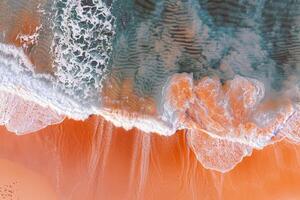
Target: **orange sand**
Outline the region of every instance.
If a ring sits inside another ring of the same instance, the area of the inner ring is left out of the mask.
[[[0,199],[3,200],[19,199],[22,200],[53,200],[57,199],[54,189],[49,184],[45,178],[35,173],[16,163],[13,163],[9,161],[4,159],[0,159]]]
[[[9,133],[4,127],[0,127],[0,198],[4,199],[3,194],[16,199],[52,199],[56,198],[66,200],[92,200],[96,199],[113,200],[145,200],[157,200],[174,199],[185,200],[226,199],[230,200],[241,199],[300,199],[300,147],[284,142],[269,146],[263,150],[259,151],[254,150],[251,156],[246,158],[231,171],[225,174],[204,169],[187,144],[185,133],[182,131],[170,137],[165,137],[152,134],[144,134],[137,130],[126,131],[120,128],[116,128],[99,117],[92,117],[84,122],[78,122],[71,120],[65,120],[62,124],[51,126],[34,134],[19,136]],[[13,28],[9,28],[0,23],[0,29],[9,29],[7,43],[13,44],[19,47],[28,46],[24,51],[36,67],[36,72],[53,73],[51,58],[48,54],[50,44],[46,42],[52,35],[46,37],[38,44],[18,39],[18,34],[31,35],[35,33],[41,22],[39,15],[33,8],[24,11],[12,20]],[[122,80],[122,84],[111,79],[108,85],[113,87],[104,87],[104,106],[117,110],[124,110],[128,112],[141,112],[151,115],[156,114],[155,101],[150,98],[142,99],[133,93],[133,81],[129,78]],[[235,111],[234,121],[230,124],[228,120],[216,114],[222,112],[222,108],[214,104],[218,96],[210,96],[202,92],[210,92],[206,86],[206,90],[198,90],[197,96],[207,97],[205,102],[212,110],[207,121],[236,126],[244,115],[248,115],[248,110],[242,110],[241,102],[235,99],[237,93],[243,92],[239,90],[233,92],[230,101]],[[171,92],[177,97],[174,107],[183,108],[187,100],[191,98],[192,93],[186,80],[174,87]],[[180,37],[176,38],[176,44],[183,47],[185,43],[193,41],[195,36],[195,28],[191,23],[181,31],[187,38]],[[165,58],[167,63],[171,63],[178,52],[178,48],[174,48],[172,55]],[[197,47],[185,48],[188,53],[194,54],[198,59],[199,55]],[[299,116],[295,116],[292,126],[299,127]],[[200,110],[193,106],[189,113],[191,117]],[[295,135],[292,130],[288,130],[291,135]],[[247,103],[252,101],[245,96]],[[269,109],[267,104],[262,109]],[[10,195],[11,191],[15,192],[14,196]],[[212,84],[212,89],[216,87]]]
[[[300,186],[300,147],[283,142],[268,147],[260,151],[254,151],[251,157],[247,157],[234,169],[228,173],[224,174],[204,169],[186,143],[184,132],[179,132],[175,135],[170,137],[164,137],[156,135],[142,134],[137,130],[132,130],[127,132],[120,128],[116,128],[99,117],[92,117],[84,122],[78,122],[66,119],[62,124],[49,127],[37,133],[21,136],[17,136],[8,132],[1,126],[0,155],[0,169],[9,169],[8,174],[1,170],[1,181],[3,176],[22,178],[35,188],[35,192],[43,193],[45,198],[50,196],[51,190],[39,184],[35,179],[33,173],[11,165],[22,165],[47,180],[55,190],[60,199],[103,199],[107,200],[114,199],[153,199],[157,200],[164,199],[231,199],[300,199]],[[3,161],[4,158],[14,163]],[[7,185],[12,183],[7,179]],[[19,169],[23,173],[16,173]]]

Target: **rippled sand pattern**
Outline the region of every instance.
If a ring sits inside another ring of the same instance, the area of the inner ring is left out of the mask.
[[[300,2],[296,0],[223,0],[1,0],[0,5],[0,125],[5,125],[0,130],[0,178],[0,199],[32,199],[29,194],[35,192],[27,185],[40,186],[36,189],[51,199],[206,199],[299,199],[299,175],[300,109]],[[38,200],[41,194],[36,194]]]

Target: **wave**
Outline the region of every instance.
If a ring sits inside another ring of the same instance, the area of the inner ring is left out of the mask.
[[[199,161],[207,168],[225,172],[230,170],[254,149],[260,149],[283,139],[296,143],[300,141],[299,107],[300,91],[297,29],[299,25],[292,14],[300,7],[296,2],[271,4],[267,1],[258,1],[258,5],[241,1],[230,0],[220,4],[216,1],[136,1],[115,1],[111,4],[107,1],[92,0],[90,1],[60,0],[31,3],[4,0],[0,5],[1,18],[0,25],[0,83],[1,107],[0,124],[4,124],[9,130],[21,134],[34,132],[48,125],[59,123],[66,117],[78,120],[85,120],[91,115],[100,115],[114,124],[128,130],[134,127],[148,133],[155,133],[166,136],[175,134],[177,130],[186,130],[187,143],[195,153]],[[286,6],[294,6],[292,12],[269,18]],[[12,17],[12,27],[9,26],[8,17]],[[33,13],[28,12],[29,8],[35,8]],[[11,16],[9,10],[17,13]]]

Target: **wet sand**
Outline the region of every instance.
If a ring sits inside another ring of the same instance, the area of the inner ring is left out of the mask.
[[[1,161],[0,167],[9,169],[9,173],[5,173],[7,184],[11,184],[10,180],[17,177],[29,182],[35,182],[32,174],[42,177],[51,185],[50,189],[42,186],[35,187],[35,191],[51,199],[49,190],[54,189],[60,199],[137,199],[182,199],[187,200],[194,199],[297,199],[300,195],[299,187],[300,183],[299,146],[284,142],[269,146],[263,150],[254,152],[250,157],[246,157],[238,166],[228,173],[224,174],[204,169],[186,143],[185,132],[180,132],[170,137],[165,137],[154,134],[144,134],[135,129],[128,131],[113,126],[99,117],[92,117],[82,123],[71,120],[65,120],[62,124],[52,126],[33,134],[18,136],[7,132],[5,128],[1,127],[0,158],[9,161]],[[28,169],[23,169],[21,176],[12,165],[21,165]],[[20,199],[26,198],[21,195]]]
[[[53,187],[51,186],[46,178],[40,175],[16,162],[11,162],[5,159],[0,159],[0,200],[38,200],[42,199],[47,200],[53,200],[57,199],[57,195]]]

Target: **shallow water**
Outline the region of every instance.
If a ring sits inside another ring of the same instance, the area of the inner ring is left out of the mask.
[[[295,190],[298,164],[296,144],[300,142],[300,71],[299,52],[300,30],[299,17],[300,3],[294,0],[284,1],[255,0],[251,1],[235,0],[218,1],[214,0],[130,0],[126,1],[74,0],[35,1],[13,0],[1,0],[0,6],[0,124],[10,131],[22,136],[7,135],[7,131],[3,128],[3,157],[40,173],[51,183],[60,199],[75,199],[81,197],[112,199],[158,199],[176,193],[180,199],[210,199],[225,198],[234,191],[251,191],[260,184],[263,189],[284,187],[278,193],[254,193],[262,198],[293,198],[298,195]],[[285,177],[281,182],[265,173],[268,169]],[[48,157],[49,167],[42,169],[43,156]],[[239,182],[235,173],[246,174]],[[249,198],[244,194],[238,192],[236,198]],[[160,187],[164,188],[157,197],[153,191],[158,191]],[[17,148],[18,152],[13,155],[11,147]],[[35,162],[30,158],[31,153],[36,156]],[[251,180],[247,189],[246,179]],[[265,157],[271,160],[264,164]],[[264,180],[256,180],[261,175]],[[80,153],[76,146],[83,149]],[[266,164],[266,171],[261,169]],[[71,120],[86,120],[77,122]]]

